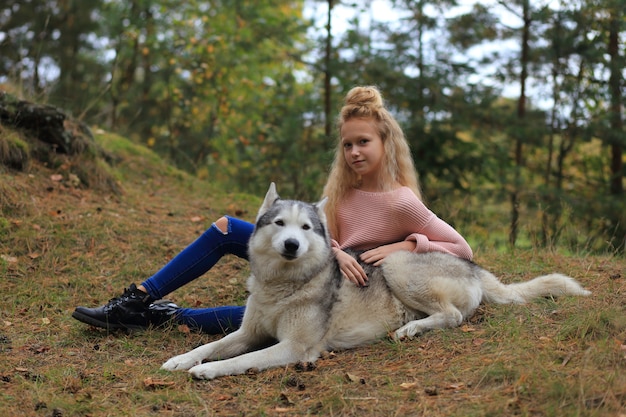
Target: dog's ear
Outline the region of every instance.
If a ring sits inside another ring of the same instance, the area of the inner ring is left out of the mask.
[[[261,206],[257,215],[257,220],[272,206],[274,202],[280,198],[276,190],[275,182],[271,182],[271,183]]]
[[[325,225],[326,223],[326,217],[324,209],[325,206],[328,201],[328,197],[324,197],[322,200],[314,204],[314,206],[316,209],[321,220]]]

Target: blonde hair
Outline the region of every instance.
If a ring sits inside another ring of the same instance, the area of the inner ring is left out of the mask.
[[[354,118],[369,119],[374,121],[383,143],[384,152],[383,163],[384,167],[379,178],[380,189],[384,191],[390,191],[398,184],[409,187],[421,201],[421,194],[417,174],[408,143],[397,121],[385,107],[382,96],[378,88],[374,86],[359,86],[351,89],[346,95],[337,120],[337,126],[338,136],[334,159],[323,193],[328,199],[325,209],[331,236],[337,236],[337,229],[335,220],[338,203],[347,192],[360,185],[361,178],[348,165],[344,157],[341,136],[341,129],[346,122]]]

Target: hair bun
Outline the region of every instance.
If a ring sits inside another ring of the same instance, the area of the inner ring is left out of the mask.
[[[353,88],[346,94],[345,101],[345,105],[349,106],[364,107],[375,108],[375,109],[383,107],[383,101],[382,96],[378,88],[374,86],[358,86]]]

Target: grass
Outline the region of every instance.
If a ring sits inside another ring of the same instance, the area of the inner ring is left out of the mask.
[[[574,276],[594,294],[587,298],[542,299],[523,306],[484,306],[460,328],[434,331],[412,341],[395,344],[385,340],[371,346],[328,354],[311,371],[289,367],[208,381],[194,381],[185,372],[169,373],[159,369],[168,358],[214,339],[181,327],[130,333],[109,333],[80,324],[70,317],[75,305],[100,305],[132,282],[140,282],[165,263],[224,213],[253,220],[260,198],[227,193],[216,184],[199,182],[172,168],[143,148],[138,148],[122,138],[100,133],[97,140],[111,155],[108,171],[123,192],[110,188],[84,188],[70,181],[71,163],[51,169],[33,163],[28,173],[9,171],[1,173],[0,260],[0,416],[281,416],[310,415],[333,416],[625,416],[626,398],[626,261],[618,256],[570,256],[536,250],[502,253],[478,250],[475,261],[497,273],[507,283],[555,270]],[[244,303],[248,263],[228,257],[204,277],[172,294],[171,299],[184,306],[206,306]]]

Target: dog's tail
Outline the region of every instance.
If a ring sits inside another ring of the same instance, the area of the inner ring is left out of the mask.
[[[505,284],[501,282],[492,274],[486,271],[482,271],[481,278],[483,293],[482,301],[487,303],[508,304],[514,303],[519,304],[523,304],[540,297],[573,295],[584,296],[590,295],[592,293],[584,289],[577,281],[570,277],[565,275],[556,273],[540,276],[528,281],[519,283]]]

